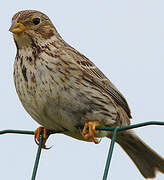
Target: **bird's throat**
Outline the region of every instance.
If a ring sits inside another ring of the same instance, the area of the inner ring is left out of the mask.
[[[30,37],[26,34],[24,33],[20,33],[22,34],[16,34],[12,35],[14,36],[15,43],[17,44],[17,48],[20,49],[22,49],[30,47],[32,42]]]

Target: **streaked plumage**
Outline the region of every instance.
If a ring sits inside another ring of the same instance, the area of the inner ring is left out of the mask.
[[[13,32],[14,38],[17,48],[17,53],[14,66],[14,79],[17,92],[20,99],[25,109],[32,117],[36,121],[47,129],[67,130],[65,134],[81,140],[84,140],[78,127],[87,122],[97,121],[104,126],[125,126],[130,124],[131,113],[128,105],[125,99],[117,89],[99,69],[88,59],[66,43],[60,36],[48,17],[41,12],[30,10],[21,11],[14,15],[12,19],[12,25],[9,31]],[[144,177],[155,177],[156,169],[164,173],[164,159],[161,157],[146,145],[131,131],[127,131],[119,134],[117,141],[132,159]],[[111,138],[111,132],[99,132],[97,136],[102,137],[106,136]]]

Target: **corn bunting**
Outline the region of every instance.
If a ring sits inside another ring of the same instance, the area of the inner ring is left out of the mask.
[[[64,134],[76,138],[80,140],[91,141],[98,143],[97,137],[107,137],[111,138],[113,132],[101,131],[96,131],[95,126],[125,126],[130,124],[131,113],[128,105],[124,97],[110,81],[90,60],[66,43],[59,34],[49,18],[44,14],[38,11],[32,10],[25,10],[17,13],[13,16],[10,30],[13,34],[14,40],[17,48],[17,52],[14,65],[14,79],[16,90],[21,102],[25,109],[31,116],[36,121],[44,127],[38,128],[35,132],[35,138],[38,143],[41,131],[44,130],[44,143],[43,148],[46,148],[45,143],[48,136],[47,130],[62,130]],[[125,131],[118,134],[116,141],[125,151],[133,161],[141,173],[146,178],[154,178],[157,171],[164,173],[164,159],[160,156],[140,139],[133,131]],[[79,128],[80,126],[84,126],[82,133]]]

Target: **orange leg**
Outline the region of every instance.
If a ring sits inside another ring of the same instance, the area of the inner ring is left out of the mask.
[[[96,126],[100,126],[100,123],[96,121],[92,121],[94,122],[86,122],[83,129],[82,134],[83,138],[88,140],[88,139],[92,138],[92,141],[96,144],[100,143],[99,142],[94,136],[99,132],[96,130]]]
[[[45,149],[49,149],[52,147],[48,148],[45,146],[47,145],[45,145],[48,138],[50,134],[48,133],[48,129],[47,129],[43,127],[41,127],[37,128],[34,132],[34,139],[37,145],[39,145],[40,140],[42,131],[43,133],[43,143],[42,148]]]

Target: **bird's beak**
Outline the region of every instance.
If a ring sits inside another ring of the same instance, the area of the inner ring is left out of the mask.
[[[15,34],[19,34],[25,31],[26,31],[27,27],[26,29],[26,25],[25,27],[22,23],[15,23],[17,24],[12,24],[9,30],[11,32]]]

